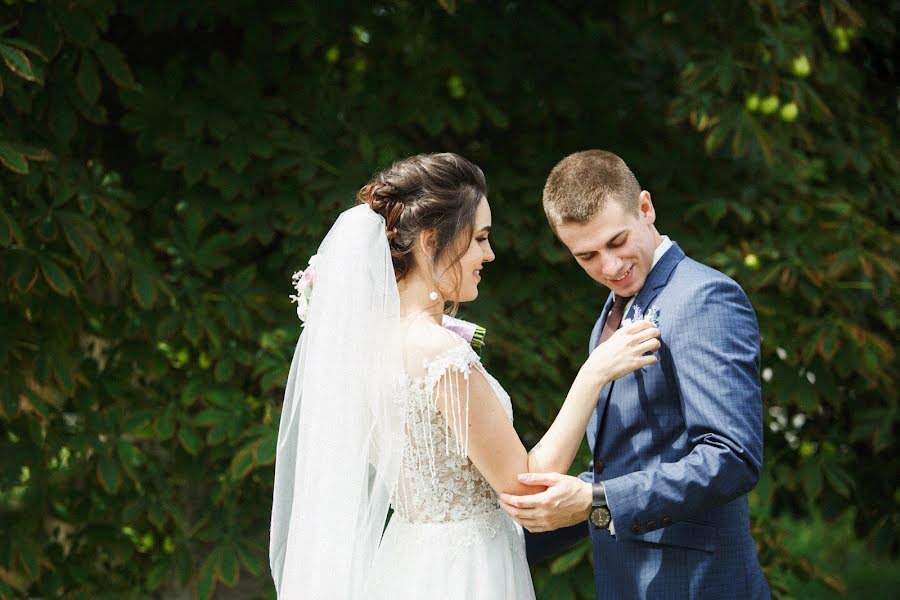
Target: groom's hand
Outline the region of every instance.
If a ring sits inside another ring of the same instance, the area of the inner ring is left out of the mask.
[[[547,486],[545,491],[532,495],[518,496],[507,494],[500,494],[500,506],[518,523],[531,532],[550,531],[585,521],[589,517],[592,504],[592,488],[591,484],[571,476],[554,473],[526,473],[518,476],[519,481],[526,485]]]

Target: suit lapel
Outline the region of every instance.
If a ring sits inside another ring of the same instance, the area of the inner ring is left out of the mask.
[[[673,243],[649,273],[644,285],[636,297],[625,318],[633,318],[637,305],[645,312],[668,282],[675,268],[685,255],[677,243]],[[599,439],[606,407],[610,399],[615,381],[604,388],[601,392],[593,419],[596,423],[594,446],[594,459],[597,460],[597,453],[599,449]],[[601,332],[611,305],[613,295],[611,294],[604,308],[600,330]]]
[[[649,273],[644,285],[636,297],[625,318],[633,318],[637,306],[645,312],[668,282],[676,266],[686,255],[675,242],[665,253]]]

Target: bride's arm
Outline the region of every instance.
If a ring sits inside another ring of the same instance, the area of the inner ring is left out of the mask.
[[[597,347],[579,371],[560,410],[550,428],[531,452],[527,452],[486,378],[475,368],[471,372],[467,383],[458,371],[444,376],[458,378],[449,385],[438,385],[437,401],[441,411],[448,415],[451,428],[459,429],[458,425],[467,422],[468,432],[454,431],[458,438],[467,438],[467,455],[497,492],[520,495],[536,493],[541,489],[521,484],[516,476],[529,472],[566,472],[571,465],[600,392],[604,385],[636,369],[656,362],[656,356],[646,354],[659,348],[658,330],[646,322],[639,322],[620,329],[608,340]],[[467,407],[441,393],[442,389],[464,389],[468,383],[469,401]]]

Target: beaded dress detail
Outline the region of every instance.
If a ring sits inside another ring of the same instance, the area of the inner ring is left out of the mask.
[[[399,480],[392,498],[393,513],[375,564],[376,579],[371,587],[377,598],[518,599],[535,598],[525,555],[522,530],[499,508],[497,494],[467,456],[467,428],[463,424],[468,415],[470,378],[477,375],[485,378],[508,418],[513,419],[510,396],[485,369],[471,347],[460,339],[459,343],[439,355],[423,361],[421,372],[413,376],[405,373],[398,378],[396,397],[404,423],[403,455]],[[438,409],[437,395],[442,395],[448,405],[447,415]]]
[[[437,409],[434,394],[442,386],[447,387],[454,378],[442,377],[447,371],[456,370],[467,379],[475,368],[486,377],[510,420],[512,416],[510,398],[494,378],[487,374],[473,350],[467,345],[459,345],[427,364],[425,376],[411,378],[405,374],[402,378],[398,398],[405,421],[406,437],[399,486],[394,498],[394,506],[399,516],[412,523],[433,523],[455,521],[495,512],[498,506],[496,493],[466,455],[467,441],[465,434],[456,435],[460,427],[451,427],[447,417]],[[445,394],[459,404],[459,413],[465,414],[468,402],[467,390],[445,389]]]

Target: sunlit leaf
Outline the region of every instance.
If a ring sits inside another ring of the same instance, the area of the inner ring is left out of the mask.
[[[266,465],[274,463],[277,441],[277,431],[271,430],[268,434],[261,439],[257,450],[256,461],[258,465]]]
[[[210,408],[202,411],[194,418],[194,425],[209,427],[218,425],[221,423],[225,422],[231,418],[230,414],[217,409]]]
[[[25,53],[20,49],[8,46],[0,42],[0,56],[8,69],[23,79],[30,81],[38,81],[30,60]]]
[[[74,286],[69,276],[63,268],[56,262],[48,258],[42,258],[39,260],[42,273],[46,281],[55,292],[63,296],[67,296],[73,292]]]
[[[0,245],[5,246],[9,246],[14,242],[21,246],[25,245],[25,238],[22,229],[16,220],[0,205]]]
[[[178,431],[178,438],[183,448],[191,455],[197,455],[202,447],[202,441],[198,435],[188,426],[184,424],[181,424]]]
[[[237,452],[232,459],[231,464],[231,469],[232,477],[236,479],[242,479],[250,473],[256,465],[255,445],[248,445]]]
[[[101,244],[100,240],[95,227],[92,223],[80,215],[69,211],[60,211],[56,216],[70,245],[83,260],[87,260],[91,252],[95,251]]]
[[[13,46],[32,54],[47,62],[48,59],[46,53],[36,45],[26,40],[18,38],[3,38],[2,43],[6,45]]]
[[[212,446],[218,445],[224,442],[232,433],[234,422],[230,422],[220,423],[211,428],[206,437],[206,442]]]
[[[29,170],[28,162],[22,153],[9,144],[0,140],[0,162],[3,166],[12,171],[19,174],[28,174]]]

